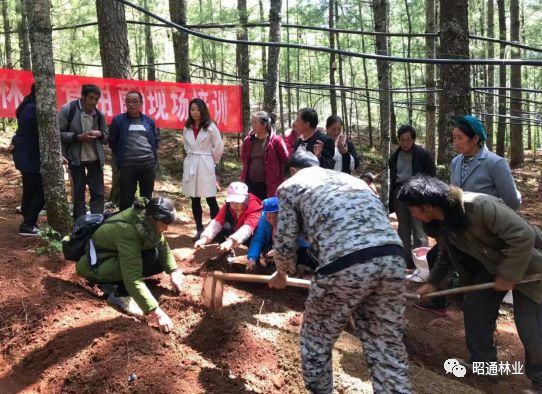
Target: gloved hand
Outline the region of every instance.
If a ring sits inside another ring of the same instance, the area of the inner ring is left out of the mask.
[[[158,325],[160,331],[165,333],[169,333],[173,328],[173,323],[169,316],[159,307],[150,313],[151,320],[154,324]]]
[[[201,236],[199,240],[195,242],[194,247],[194,249],[200,249],[209,242],[208,238],[204,236]]]
[[[170,282],[173,289],[175,292],[180,293],[182,289],[183,277],[182,272],[178,270],[176,270],[170,273]]]

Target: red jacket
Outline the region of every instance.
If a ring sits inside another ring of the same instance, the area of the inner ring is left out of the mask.
[[[256,228],[261,215],[262,204],[260,199],[253,194],[249,193],[248,204],[247,208],[246,208],[237,219],[236,214],[230,206],[230,212],[234,220],[234,232],[238,230],[242,225],[246,225],[250,226],[253,232]],[[214,219],[223,227],[226,222],[226,210],[227,204],[224,204],[220,209],[217,215]]]
[[[284,181],[284,166],[289,157],[289,152],[281,136],[272,131],[271,134],[264,143],[264,159],[265,175],[266,193],[268,197],[275,196],[277,187]],[[253,130],[244,139],[241,152],[241,159],[243,166],[242,172],[239,181],[246,182],[252,145]]]

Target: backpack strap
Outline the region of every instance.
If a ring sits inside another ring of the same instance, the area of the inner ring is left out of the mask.
[[[69,108],[68,119],[68,133],[71,129],[71,123],[75,115],[75,114],[77,107],[77,101],[79,100],[73,100],[70,104]]]

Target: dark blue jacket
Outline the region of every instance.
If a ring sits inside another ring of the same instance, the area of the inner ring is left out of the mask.
[[[30,100],[22,110],[17,117],[18,124],[18,128],[12,140],[14,146],[13,159],[16,167],[19,171],[27,173],[40,173],[40,158],[39,139],[37,118],[36,105],[36,101]]]
[[[257,227],[253,236],[250,243],[247,255],[247,258],[258,262],[262,251],[265,247],[272,248],[272,226],[267,220],[263,212],[258,223]],[[307,248],[310,246],[301,238],[299,238],[298,243],[298,248]]]
[[[124,161],[127,138],[127,134],[130,126],[130,118],[127,112],[114,117],[109,129],[109,145],[115,156],[118,168],[122,168]],[[155,123],[153,119],[141,113],[141,123],[145,128],[148,141],[153,151],[155,162],[158,162],[157,150],[159,145],[159,133],[156,128]]]

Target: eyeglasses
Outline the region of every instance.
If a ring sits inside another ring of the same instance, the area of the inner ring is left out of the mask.
[[[139,100],[127,100],[124,102],[128,105],[136,105],[142,102]]]

